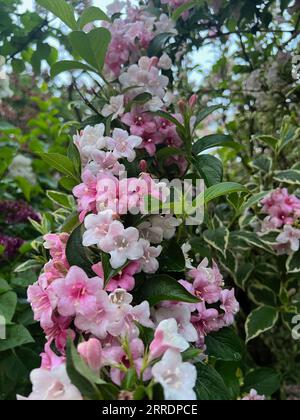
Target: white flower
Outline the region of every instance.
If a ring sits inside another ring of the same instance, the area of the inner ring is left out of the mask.
[[[299,250],[300,246],[300,230],[292,227],[291,225],[285,225],[284,228],[284,232],[279,235],[276,240],[280,244],[285,244],[290,245],[290,247],[291,251],[296,252]]]
[[[104,149],[106,146],[105,137],[104,139],[105,128],[104,124],[99,124],[93,127],[91,126],[84,127],[86,128],[79,134],[74,137],[74,142],[78,148],[83,159],[84,163],[85,163],[90,159],[92,154],[97,150]]]
[[[173,64],[171,59],[168,54],[164,53],[161,57],[158,64],[158,67],[164,70],[170,70]]]
[[[113,132],[113,138],[106,137],[107,148],[112,151],[114,156],[118,159],[125,157],[129,162],[133,162],[136,157],[136,153],[134,149],[139,146],[140,146],[143,140],[137,136],[129,136],[128,132],[124,130],[116,128]]]
[[[121,12],[126,4],[126,2],[124,1],[115,0],[114,2],[107,6],[107,11],[109,15],[109,16],[113,16],[113,15]]]
[[[164,215],[166,216],[159,215],[155,215],[150,217],[147,221],[143,222],[139,227],[140,232],[141,231],[144,238],[149,240],[152,244],[157,244],[161,243],[165,239],[169,240],[174,236],[176,232],[176,228],[183,222],[176,218],[171,215]]]
[[[192,259],[189,257],[189,253],[192,249],[192,246],[188,243],[184,243],[181,248],[185,258],[186,264],[186,268],[188,269],[192,269],[194,268]]]
[[[136,228],[132,227],[125,229],[122,223],[118,221],[114,221],[110,226],[107,236],[101,241],[101,248],[103,252],[109,253],[111,257],[110,261],[112,268],[116,269],[121,267],[125,264],[127,260],[139,260],[144,254],[144,249],[142,244],[139,238],[139,232]]]
[[[125,110],[124,103],[124,95],[118,95],[120,96],[115,96],[110,99],[110,104],[105,105],[103,109],[102,110],[102,114],[104,117],[108,117],[112,115],[112,120],[114,120],[120,116],[124,114]]]
[[[158,382],[163,387],[165,399],[168,400],[179,400],[184,401],[197,399],[195,392],[193,390],[196,384],[197,374],[196,367],[190,363],[182,363],[182,358],[179,352],[171,349],[166,351],[161,361],[154,365],[152,369],[152,374],[156,382]]]
[[[30,183],[34,185],[36,182],[36,177],[33,171],[32,167],[32,163],[31,159],[26,157],[22,155],[16,155],[12,162],[11,163],[9,169],[9,176],[13,178],[21,177],[24,178]]]
[[[148,241],[144,239],[140,239],[140,243],[142,244],[144,250],[144,254],[141,260],[140,260],[142,272],[143,271],[146,273],[151,274],[155,273],[159,268],[159,264],[157,260],[162,251],[162,247],[161,246],[155,247],[151,246],[149,241]]]
[[[110,226],[114,220],[113,216],[113,212],[110,210],[105,210],[97,215],[93,214],[87,216],[84,222],[86,230],[83,235],[83,245],[87,247],[94,245],[99,245],[101,248],[101,240],[107,236]]]
[[[18,396],[18,400],[82,400],[82,397],[79,391],[71,382],[67,374],[65,365],[61,365],[51,370],[41,369],[33,370],[30,376],[33,386],[33,390],[31,394],[26,398]]]

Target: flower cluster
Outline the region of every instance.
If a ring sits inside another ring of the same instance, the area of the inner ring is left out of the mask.
[[[11,163],[9,169],[9,175],[11,178],[15,178],[20,177],[24,178],[33,185],[35,185],[36,181],[36,176],[34,172],[32,167],[32,163],[31,159],[27,157],[20,154],[19,154],[14,157],[14,158]]]
[[[23,239],[6,235],[0,234],[0,246],[4,248],[3,253],[0,254],[0,258],[10,259],[14,258],[17,254],[19,249],[22,245],[24,243]]]
[[[299,250],[300,246],[300,230],[299,226],[300,212],[300,199],[293,195],[289,194],[288,190],[279,188],[267,196],[262,202],[263,207],[262,212],[269,215],[262,221],[261,233],[265,233],[269,231],[280,230],[276,240],[279,244],[274,247],[280,255],[293,253]]]
[[[0,211],[3,217],[5,222],[9,224],[15,224],[27,222],[29,218],[38,222],[40,221],[40,217],[30,205],[23,201],[0,200]]]
[[[9,78],[4,67],[3,68],[4,62],[3,56],[2,58],[0,55],[0,104],[3,99],[13,96],[13,93],[11,89],[10,90]]]
[[[151,307],[147,300],[137,300],[135,294],[138,279],[154,281],[153,275],[161,269],[159,259],[167,241],[174,238],[183,221],[171,214],[163,215],[149,214],[144,197],[151,196],[163,204],[169,193],[166,183],[156,181],[153,174],[147,172],[147,163],[140,159],[145,150],[152,157],[159,146],[181,148],[183,143],[176,129],[176,124],[156,115],[156,111],[168,111],[173,98],[168,93],[169,80],[163,72],[172,67],[172,60],[165,54],[160,57],[146,57],[142,52],[162,27],[171,26],[169,19],[165,14],[158,19],[148,17],[147,12],[129,7],[126,19],[117,19],[111,24],[105,24],[112,33],[112,42],[106,58],[106,70],[115,74],[114,94],[102,110],[103,117],[110,117],[114,127],[111,131],[103,124],[86,127],[74,137],[74,143],[79,150],[82,166],[82,182],[72,190],[77,199],[79,218],[82,225],[82,252],[88,254],[88,269],[78,260],[78,266],[70,264],[67,248],[73,237],[65,233],[45,235],[45,245],[51,257],[37,283],[29,287],[28,295],[35,317],[45,331],[47,342],[41,368],[32,374],[33,392],[29,399],[82,399],[81,395],[68,380],[65,367],[67,338],[74,339],[79,354],[92,371],[99,376],[105,374],[120,389],[129,369],[135,370],[138,382],[150,386],[157,383],[163,388],[165,399],[196,399],[195,387],[197,374],[195,365],[183,360],[182,353],[192,346],[199,348],[199,352],[205,351],[205,335],[232,324],[239,307],[232,290],[224,289],[223,278],[215,262],[210,269],[208,260],[204,260],[197,268],[192,267],[185,279],[175,284],[195,303],[188,303],[165,300]],[[125,168],[131,165],[141,169],[137,177],[124,178]],[[153,336],[149,342],[145,341],[141,331],[148,329]],[[178,160],[181,173],[185,172],[188,163]],[[183,116],[172,112],[172,117],[183,123]],[[190,131],[194,128],[195,118],[191,118]],[[142,104],[134,99],[143,96]],[[122,3],[118,2],[114,6],[122,9]]]

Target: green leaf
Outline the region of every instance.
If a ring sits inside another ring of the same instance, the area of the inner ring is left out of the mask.
[[[104,63],[106,54],[109,44],[111,40],[111,35],[109,31],[105,28],[95,28],[87,34],[81,31],[76,31],[72,32],[69,36],[70,41],[72,46],[79,55],[89,64],[101,72],[103,68]]]
[[[278,171],[275,172],[274,179],[279,182],[292,185],[300,185],[300,172],[299,170],[295,170],[291,169],[290,170]]]
[[[199,299],[189,293],[184,287],[179,284],[177,280],[167,275],[155,275],[140,282],[137,286],[134,294],[136,302],[140,303],[147,300],[152,307],[162,301],[171,301],[193,303],[199,303]]]
[[[34,270],[41,269],[41,263],[33,259],[29,260],[28,260],[23,263],[19,265],[15,268],[14,272],[17,273],[25,272],[29,270]]]
[[[109,22],[111,21],[109,17],[99,8],[94,6],[90,6],[84,10],[81,16],[78,21],[78,26],[79,24],[80,29],[83,29],[86,24],[96,21],[105,21]]]
[[[272,136],[268,135],[262,135],[255,138],[257,139],[257,140],[266,144],[273,150],[276,150],[279,143],[279,139],[276,138]]]
[[[225,182],[213,186],[207,189],[204,194],[204,200],[206,204],[211,201],[217,198],[222,196],[226,196],[232,194],[236,192],[247,192],[247,188],[243,186],[240,184],[232,182]]]
[[[172,15],[172,19],[176,21],[180,18],[183,13],[197,6],[199,6],[200,0],[196,0],[198,1],[192,1],[189,3],[185,3],[180,6],[174,11]],[[202,1],[201,2],[202,4]]]
[[[11,287],[6,280],[5,280],[1,278],[0,279],[0,295],[9,291],[11,291]]]
[[[206,338],[205,345],[206,343],[207,349],[206,354],[211,357],[213,357],[218,360],[229,361],[237,361],[241,360],[242,348],[240,340],[233,329],[229,328],[225,328],[217,332],[209,334]]]
[[[64,0],[36,0],[39,5],[45,8],[59,18],[69,27],[74,30],[78,28],[75,16],[73,7]]]
[[[160,56],[162,51],[164,50],[164,47],[167,41],[172,37],[174,37],[174,33],[162,33],[158,35],[150,42],[150,44],[148,48],[148,57],[151,57]]]
[[[74,143],[72,139],[69,144],[68,150],[67,153],[68,158],[71,160],[75,169],[76,175],[79,177],[77,178],[81,178],[81,167],[82,165],[80,153],[76,145]]]
[[[184,155],[186,153],[180,149],[173,147],[163,147],[163,148],[157,151],[155,155],[156,160],[160,163],[159,164],[163,162],[166,159],[172,156]]]
[[[192,159],[192,161],[199,174],[204,180],[207,187],[210,187],[217,184],[221,184],[223,177],[223,165],[221,161],[217,158],[211,155],[200,155]]]
[[[261,202],[270,192],[266,191],[264,191],[253,195],[249,198],[247,200],[241,207],[240,210],[242,213],[248,209],[249,208],[251,208]]]
[[[287,260],[286,266],[287,272],[291,274],[295,274],[300,272],[300,251],[297,251],[289,256]]]
[[[196,116],[197,118],[196,126],[197,126],[205,119],[211,114],[217,110],[223,107],[221,106],[223,105],[214,105],[209,107],[208,107],[203,110]]]
[[[0,352],[1,352],[14,349],[18,347],[20,347],[27,344],[34,343],[34,340],[28,331],[24,326],[20,325],[14,325],[12,326],[8,326],[6,329],[6,339],[4,340],[0,340]]]
[[[239,363],[235,362],[230,362],[216,361],[215,368],[222,377],[228,391],[230,395],[230,400],[237,400],[240,395],[240,378],[239,380],[240,372]]]
[[[261,306],[252,312],[247,319],[245,327],[246,331],[247,340],[245,341],[249,342],[263,333],[273,328],[278,320],[278,312],[275,308],[266,306]]]
[[[200,363],[196,365],[197,371],[197,379],[196,384],[195,391],[197,395],[197,399],[201,401],[216,401],[229,400],[230,396],[222,377],[220,375],[214,368],[208,365]]]
[[[59,61],[52,65],[51,70],[51,77],[53,78],[62,73],[67,71],[78,70],[82,70],[86,71],[95,72],[95,69],[94,69],[86,64],[76,61],[69,60],[65,60],[63,61]]]
[[[95,277],[95,273],[93,271],[91,267],[92,263],[87,255],[87,248],[82,245],[82,235],[84,227],[80,225],[72,232],[68,240],[66,248],[66,256],[70,266],[75,266],[79,267],[84,270],[86,274],[90,277]]]
[[[260,171],[264,173],[268,173],[271,171],[273,162],[271,158],[267,156],[259,156],[256,160],[255,158],[251,164],[251,165],[254,169],[258,169]]]
[[[202,354],[202,350],[194,347],[191,347],[185,351],[180,355],[182,355],[182,359],[184,362],[194,360],[192,359],[196,359]]]
[[[245,290],[247,283],[253,273],[255,267],[254,266],[252,263],[247,263],[241,262],[241,264],[239,266],[235,276],[235,281],[238,287],[239,287],[244,290]]]
[[[31,198],[31,191],[32,193],[33,186],[26,178],[20,177],[16,177],[16,182],[17,180],[18,185],[27,201],[30,202]]]
[[[59,182],[60,184],[65,190],[69,191],[73,191],[74,187],[78,185],[78,181],[73,178],[67,177],[69,176],[65,176],[61,178]]]
[[[277,298],[275,294],[271,289],[266,286],[259,283],[255,283],[250,286],[248,292],[249,296],[252,301],[258,305],[264,305],[274,307],[278,306],[277,305]]]
[[[217,147],[229,147],[237,149],[241,146],[239,144],[234,142],[231,136],[220,134],[215,134],[213,135],[209,135],[199,139],[194,143],[193,148],[193,152],[196,156],[197,155],[203,152],[203,151]]]
[[[203,237],[206,242],[211,246],[219,251],[226,257],[226,253],[229,241],[229,237],[230,233],[228,229],[224,227],[222,227],[212,230],[207,230],[203,233]]]
[[[257,369],[249,373],[245,378],[244,383],[243,392],[248,393],[254,388],[260,395],[271,396],[280,388],[281,384],[281,376],[277,372],[272,369],[268,368],[260,368],[262,369]]]
[[[183,252],[181,248],[178,244],[176,240],[172,240],[167,242],[163,249],[162,253],[159,259],[160,270],[164,272],[181,272],[185,271],[186,263],[185,258]]]
[[[16,308],[17,304],[17,294],[11,291],[7,291],[9,292],[0,295],[0,316],[2,316],[6,319],[6,323],[12,322],[11,321],[15,313]]]
[[[54,191],[47,191],[46,194],[48,198],[56,204],[63,207],[68,209],[72,209],[71,205],[70,204],[70,196],[69,196],[66,194],[60,192]]]
[[[40,153],[39,155],[41,158],[43,160],[53,168],[75,180],[79,182],[81,181],[77,178],[74,166],[71,160],[67,157],[63,155],[56,153]]]

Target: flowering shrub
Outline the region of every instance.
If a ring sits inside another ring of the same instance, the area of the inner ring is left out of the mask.
[[[6,126],[3,173],[7,174],[9,189],[18,186],[21,202],[4,195],[0,205],[6,226],[29,223],[41,236],[30,244],[19,237],[15,229],[0,235],[3,260],[30,251],[29,259],[15,268],[17,273],[33,270],[26,287],[34,319],[28,324],[4,303],[10,299],[15,309],[16,295],[7,282],[0,283],[0,314],[17,325],[9,325],[9,338],[0,343],[7,364],[12,349],[17,348],[17,357],[33,341],[27,330],[22,330],[21,346],[10,342],[15,336],[13,329],[29,326],[41,335],[43,350],[40,361],[35,360],[30,377],[32,391],[26,386],[16,386],[17,398],[33,400],[157,400],[261,400],[284,397],[281,373],[288,384],[297,382],[297,333],[293,327],[299,314],[300,230],[299,157],[296,152],[299,139],[298,87],[295,81],[290,45],[297,39],[299,22],[298,3],[293,4],[243,0],[239,2],[212,0],[201,2],[156,0],[141,2],[138,7],[116,1],[108,7],[108,15],[95,6],[75,10],[63,0],[37,0],[38,5],[55,15],[69,28],[65,43],[73,56],[70,60],[50,62],[52,78],[66,71],[77,71],[81,86],[73,79],[67,92],[77,120],[60,127],[63,121],[43,107],[40,119],[47,122],[50,114],[52,131],[39,123],[35,139],[18,139],[24,150],[11,145],[21,133]],[[194,50],[212,44],[219,48],[220,57],[199,88]],[[74,128],[73,136],[67,148],[65,130],[70,126]],[[23,202],[35,196],[36,211]],[[55,144],[41,144],[44,135]],[[41,177],[41,171],[50,171],[52,177]],[[47,189],[46,198],[42,198],[42,189]]]

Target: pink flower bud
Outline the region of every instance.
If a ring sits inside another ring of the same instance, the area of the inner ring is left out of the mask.
[[[148,166],[146,161],[145,160],[141,160],[139,164],[139,168],[141,171],[142,172],[147,172],[148,170]]]
[[[181,114],[185,114],[186,110],[186,105],[187,105],[185,101],[182,99],[178,101],[178,106],[181,113]]]
[[[88,365],[92,370],[98,372],[102,365],[102,347],[100,341],[96,339],[93,338],[88,341],[82,343],[78,345],[78,351],[81,356],[83,359]]]
[[[192,108],[196,105],[198,100],[198,96],[197,94],[193,94],[190,99],[189,102],[189,106]]]
[[[152,67],[156,67],[157,66],[159,61],[158,57],[152,57],[149,64],[149,71]]]

